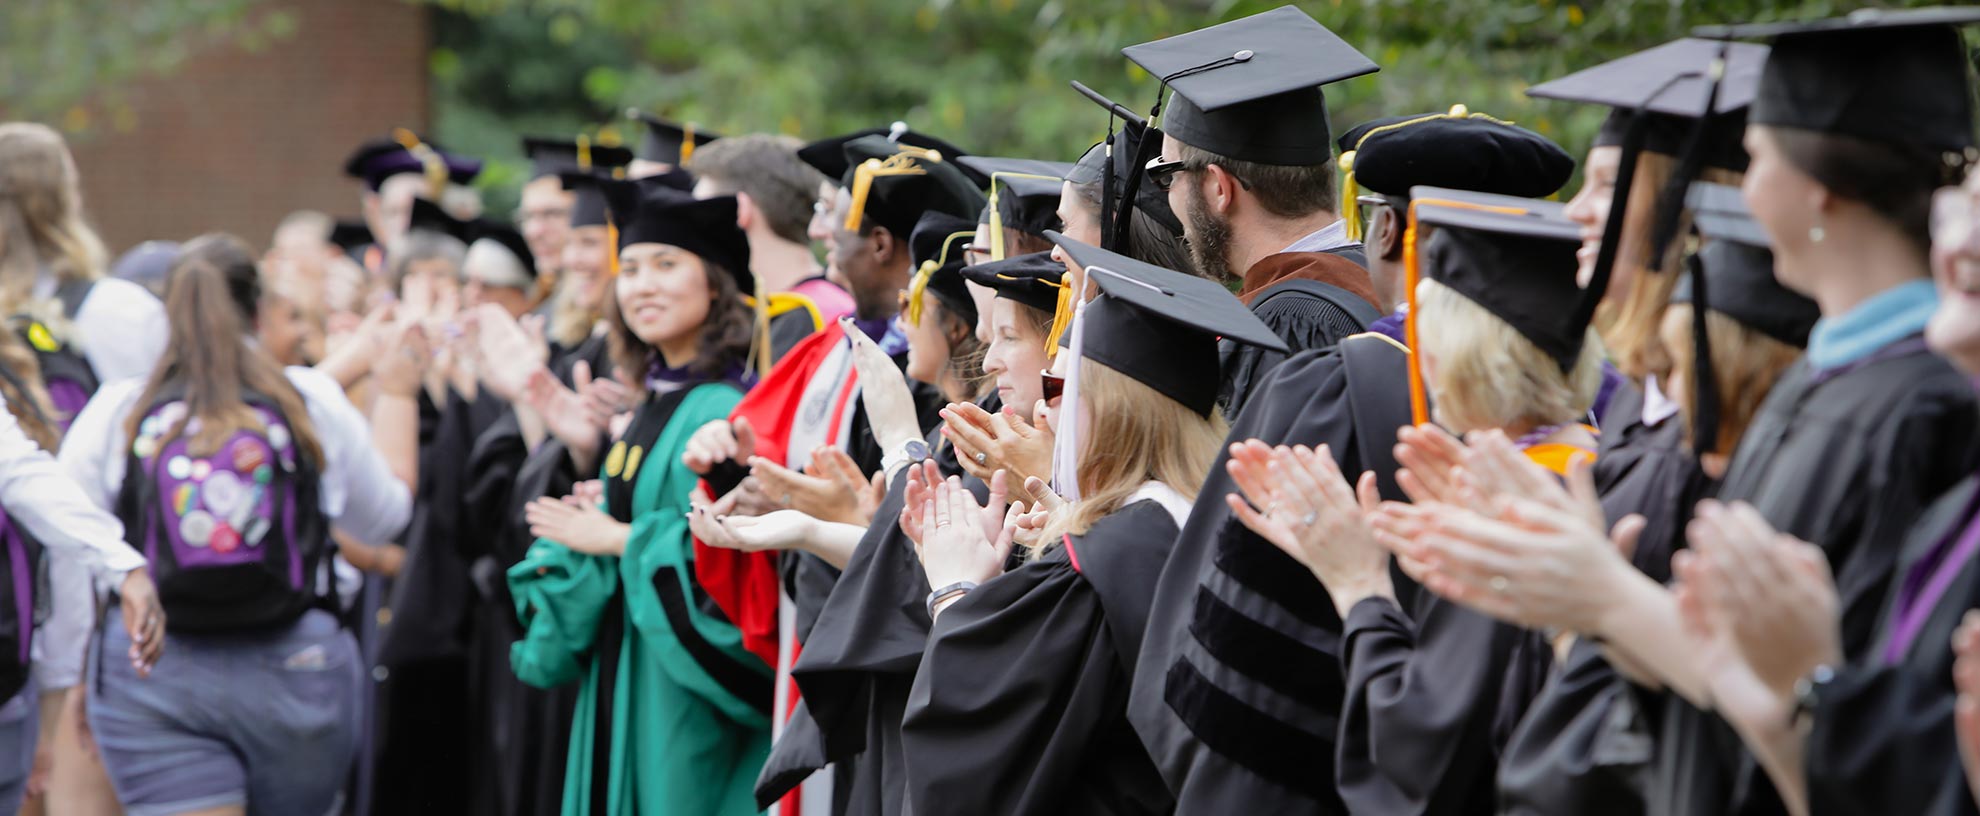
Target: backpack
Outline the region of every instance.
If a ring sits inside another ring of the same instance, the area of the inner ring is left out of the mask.
[[[0,700],[12,699],[26,685],[31,667],[30,653],[34,632],[46,618],[47,574],[41,546],[16,525],[4,512],[0,512],[0,557]]]
[[[288,625],[311,608],[328,608],[330,538],[327,521],[319,508],[320,477],[315,465],[299,452],[281,411],[265,396],[243,395],[263,427],[237,429],[209,456],[196,456],[188,449],[199,425],[178,393],[166,393],[145,411],[129,454],[117,510],[130,544],[145,553],[172,631],[188,632],[239,631]]]
[[[55,412],[52,423],[59,431],[66,433],[72,421],[98,389],[100,382],[88,360],[76,349],[56,339],[45,325],[32,320],[19,329],[18,333],[35,355],[41,371],[41,378]]]

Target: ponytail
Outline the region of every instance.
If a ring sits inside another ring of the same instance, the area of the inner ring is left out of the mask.
[[[260,429],[261,421],[245,399],[250,392],[270,399],[288,422],[294,442],[308,460],[321,468],[323,455],[302,397],[285,376],[279,363],[249,340],[261,294],[259,273],[250,249],[235,236],[208,233],[185,244],[169,275],[165,302],[171,338],[143,392],[138,407],[126,421],[128,437],[136,439],[142,418],[168,388],[184,394],[188,418],[166,431],[164,442],[178,438],[194,418],[200,423],[189,449],[196,455],[212,455],[236,430]]]
[[[0,397],[4,397],[8,411],[15,417],[25,434],[44,450],[52,454],[58,450],[62,433],[52,418],[55,414],[52,401],[42,383],[39,363],[35,354],[11,331],[0,329]]]

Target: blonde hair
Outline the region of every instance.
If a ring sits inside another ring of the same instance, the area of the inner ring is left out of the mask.
[[[1717,437],[1710,452],[1726,455],[1733,453],[1764,399],[1783,372],[1802,356],[1802,350],[1743,324],[1724,314],[1707,308],[1706,327],[1718,404]],[[1693,379],[1692,303],[1672,303],[1663,316],[1662,336],[1673,360],[1669,380],[1675,389],[1689,440],[1697,405]]]
[[[1572,371],[1564,373],[1558,363],[1510,324],[1453,289],[1427,278],[1417,284],[1419,341],[1425,353],[1436,361],[1428,383],[1438,419],[1457,431],[1560,424],[1577,421],[1587,413],[1600,387],[1604,348],[1599,334],[1592,328],[1585,331],[1583,347]]]
[[[1119,509],[1146,481],[1160,481],[1192,501],[1215,461],[1229,428],[1218,409],[1206,418],[1165,394],[1089,358],[1079,360],[1080,396],[1087,406],[1088,427],[1083,428],[1077,468],[1082,499],[1054,515],[1031,550],[1033,558],[1065,535],[1082,535],[1101,519]],[[1074,406],[1062,404],[1062,410],[1076,410]]]
[[[1645,264],[1660,194],[1676,168],[1676,158],[1648,151],[1639,154],[1631,191],[1621,229],[1623,234],[1615,262],[1629,282],[1620,297],[1608,297],[1598,306],[1595,322],[1608,348],[1613,364],[1624,374],[1639,383],[1649,375],[1668,370],[1672,360],[1659,335],[1663,314],[1682,271],[1682,241],[1674,241],[1654,264]],[[1703,168],[1699,175],[1703,181],[1739,186],[1743,174],[1716,168]],[[1682,212],[1676,235],[1684,235],[1690,218],[1688,209]]]
[[[552,296],[552,305],[548,329],[550,339],[566,348],[574,348],[583,343],[591,337],[602,316],[599,312],[582,305],[575,290],[578,285],[576,279],[569,275],[562,275]]]
[[[0,122],[0,310],[18,312],[24,309],[41,268],[45,267],[61,281],[98,279],[103,276],[108,256],[100,239],[84,220],[78,171],[62,137],[52,129],[34,122]]]

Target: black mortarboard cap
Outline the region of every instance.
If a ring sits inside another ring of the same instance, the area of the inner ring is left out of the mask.
[[[484,242],[495,244],[505,250],[519,261],[524,271],[532,281],[538,277],[538,271],[533,254],[522,234],[511,225],[487,219],[479,219],[469,225],[470,246]]]
[[[1124,48],[1123,54],[1174,90],[1162,127],[1168,134],[1187,144],[1228,158],[1273,165],[1301,166],[1323,164],[1333,157],[1322,85],[1379,71],[1379,66],[1295,6],[1285,7],[1169,38]]]
[[[1527,199],[1512,213],[1478,207],[1507,208],[1507,198],[1419,186],[1412,193],[1415,221],[1435,228],[1418,251],[1420,276],[1440,282],[1505,321],[1558,363],[1565,372],[1573,369],[1583,349],[1587,323],[1576,319],[1575,308],[1583,293],[1577,281],[1580,226],[1566,219],[1558,203]]]
[[[1030,235],[1042,236],[1046,231],[1054,231],[1064,228],[1057,211],[1065,182],[1062,177],[1044,177],[998,173],[993,179],[990,207],[994,208],[995,220],[993,226],[1011,228]],[[992,239],[1000,241],[1002,236],[996,236]]]
[[[413,202],[406,231],[429,231],[452,237],[465,243],[472,240],[474,224],[454,217],[437,204],[425,198],[416,198]]]
[[[1773,274],[1773,258],[1767,236],[1747,210],[1738,187],[1699,182],[1690,189],[1689,202],[1697,229],[1706,241],[1697,253],[1709,296],[1707,307],[1791,346],[1805,347],[1814,323],[1821,317],[1817,303],[1782,286]],[[1689,277],[1681,280],[1672,296],[1672,303],[1690,303],[1695,301],[1695,286]]]
[[[1087,151],[1068,174],[1067,180],[1079,186],[1101,185],[1100,219],[1103,248],[1131,254],[1136,250],[1127,244],[1132,211],[1121,204],[1132,200],[1133,209],[1144,213],[1174,237],[1183,236],[1183,225],[1169,204],[1167,194],[1146,175],[1146,164],[1160,148],[1162,132],[1148,125],[1145,119],[1077,81],[1072,81],[1072,87],[1110,113],[1110,132],[1107,138]],[[1119,130],[1111,130],[1114,118],[1122,123]]]
[[[329,242],[350,253],[374,243],[375,239],[366,223],[361,220],[348,220],[340,219],[335,222],[328,238]]]
[[[871,128],[814,141],[796,151],[800,159],[836,182],[843,180],[850,168],[845,151],[846,145],[852,141],[873,136],[880,136],[905,145],[935,151],[946,161],[955,162],[960,170],[980,189],[989,186],[989,175],[958,161],[968,154],[958,146],[936,137],[909,129],[906,124],[897,122],[893,128]]]
[[[882,136],[867,136],[848,142],[843,148],[848,169],[841,181],[852,193],[852,206],[846,227],[852,230],[869,221],[884,226],[898,238],[909,237],[924,213],[934,211],[974,219],[987,202],[975,183],[960,170],[959,166],[937,152],[896,143]]]
[[[572,227],[600,226],[608,224],[613,207],[630,208],[637,205],[640,190],[666,188],[685,193],[691,192],[696,183],[691,173],[679,168],[673,168],[664,173],[642,177],[636,180],[621,178],[618,173],[608,174],[596,171],[588,173],[574,172],[560,174],[565,189],[573,191],[575,196],[570,223]]]
[[[960,271],[964,265],[965,248],[973,239],[977,223],[973,220],[941,212],[928,212],[917,224],[909,241],[915,272],[910,281],[907,317],[912,324],[918,322],[921,312],[921,298],[926,294],[936,295],[947,309],[973,326],[977,318],[976,306],[967,289]]]
[[[1840,17],[1813,21],[1706,27],[1695,30],[1699,36],[1722,38],[1770,38],[1774,46],[1761,75],[1750,119],[1755,124],[1795,128],[1947,152],[1963,152],[1974,145],[1969,59],[1957,27],[1980,22],[1980,6],[1899,10],[1865,9]]]
[[[1082,356],[1105,365],[1172,398],[1201,415],[1208,416],[1215,407],[1221,381],[1218,339],[1288,353],[1285,342],[1227,289],[1215,282],[1166,269],[1070,239],[1054,231],[1047,236],[1061,247],[1100,289],[1100,295],[1086,305],[1080,323]]]
[[[624,146],[596,144],[586,139],[526,137],[522,139],[524,152],[532,163],[531,178],[575,172],[599,171],[608,172],[615,168],[626,167],[634,160],[634,153]]]
[[[962,156],[955,159],[957,163],[983,177],[993,179],[999,175],[1036,176],[1064,180],[1074,167],[1073,163],[1034,159],[999,157]]]
[[[1751,44],[1728,44],[1686,37],[1531,87],[1526,93],[1533,97],[1604,105],[1615,109],[1596,134],[1595,146],[1620,145],[1634,113],[1643,116],[1642,149],[1668,156],[1680,156],[1712,90],[1711,66],[1723,48],[1726,56],[1725,71],[1713,105],[1714,115],[1703,143],[1703,165],[1743,172],[1748,161],[1742,145],[1744,111],[1755,97],[1768,48]]]
[[[1575,169],[1575,159],[1556,143],[1535,132],[1458,106],[1449,112],[1383,118],[1357,125],[1339,138],[1345,189],[1342,206],[1350,206],[1356,186],[1386,196],[1407,199],[1411,187],[1431,186],[1531,198],[1547,196],[1561,189]]]
[[[743,295],[754,293],[755,280],[750,268],[750,249],[746,234],[737,224],[737,198],[731,195],[696,200],[692,195],[668,187],[653,185],[638,185],[639,194],[636,206],[624,208],[615,207],[613,213],[618,229],[618,249],[644,243],[666,244],[687,250],[728,271],[737,282]]]
[[[693,123],[679,124],[667,121],[635,108],[628,108],[627,115],[642,122],[647,128],[637,155],[641,159],[676,166],[684,165],[694,149],[719,139],[719,135],[700,129]]]
[[[377,191],[387,178],[404,173],[420,174],[426,172],[426,164],[420,155],[395,138],[369,139],[347,158],[343,170],[346,175],[363,181],[370,190]],[[402,135],[431,150],[444,166],[449,181],[458,184],[471,183],[484,166],[480,160],[450,153],[405,131]]]
[[[961,271],[962,276],[970,281],[995,290],[997,297],[1011,300],[1049,314],[1055,313],[1066,268],[1064,264],[1052,258],[1050,251],[1027,254],[965,267]]]

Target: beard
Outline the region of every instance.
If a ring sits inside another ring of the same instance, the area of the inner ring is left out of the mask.
[[[1183,217],[1187,228],[1185,232],[1189,252],[1198,272],[1212,280],[1227,282],[1235,278],[1230,268],[1228,252],[1231,241],[1231,231],[1229,223],[1210,213],[1199,188],[1193,188],[1193,194],[1188,198]]]

